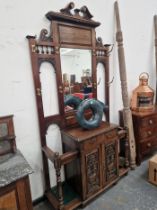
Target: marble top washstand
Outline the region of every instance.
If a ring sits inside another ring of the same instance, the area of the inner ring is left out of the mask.
[[[13,154],[9,154],[1,156],[0,157],[0,188],[5,186],[22,178],[34,172],[28,163],[19,150],[17,150],[17,152]]]

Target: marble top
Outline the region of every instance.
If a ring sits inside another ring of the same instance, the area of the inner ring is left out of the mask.
[[[3,187],[15,181],[28,175],[29,174],[33,173],[33,171],[32,169],[19,150],[17,150],[17,152],[13,154],[9,154],[1,156],[0,157],[0,187]]]

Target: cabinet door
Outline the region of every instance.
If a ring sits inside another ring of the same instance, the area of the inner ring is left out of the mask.
[[[28,176],[27,176],[23,178],[2,188],[1,187],[0,194],[0,210],[33,210],[31,197],[30,190],[29,181]]]
[[[84,153],[85,170],[85,188],[84,190],[85,198],[87,198],[99,190],[101,186],[100,169],[100,147],[98,147],[93,150],[85,154]]]
[[[14,190],[11,191],[5,194],[0,197],[0,209],[9,210],[19,210],[18,206],[17,208],[18,204],[17,205],[16,191]]]
[[[103,162],[103,184],[105,185],[111,182],[117,177],[118,177],[118,146],[118,139],[108,142],[103,144],[102,146]]]

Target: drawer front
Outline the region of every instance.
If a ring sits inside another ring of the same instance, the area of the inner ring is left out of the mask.
[[[83,150],[88,151],[90,151],[96,148],[97,148],[101,141],[103,141],[104,137],[104,135],[99,135],[101,136],[91,138],[91,139],[86,140],[88,141],[83,142],[82,146],[83,148]]]
[[[157,128],[155,127],[147,126],[149,127],[144,128],[140,128],[139,131],[139,137],[141,140],[145,138],[154,137],[152,136],[156,135],[157,131]]]
[[[150,138],[146,141],[140,143],[140,148],[141,154],[146,154],[153,150],[153,149],[157,148],[157,137],[153,137],[151,138]]]
[[[105,134],[105,142],[107,143],[112,141],[113,140],[117,139],[118,134],[117,136],[117,130],[115,130],[117,129],[113,130]]]
[[[99,145],[105,142],[107,143],[112,141],[113,140],[117,139],[117,130],[112,130],[112,131],[102,134],[99,135],[87,140],[84,142],[83,143],[83,150],[87,150],[86,151],[95,149]]]
[[[156,116],[152,116],[146,117],[141,119],[140,126],[144,128],[147,127],[154,127],[157,123],[157,116],[155,115]]]

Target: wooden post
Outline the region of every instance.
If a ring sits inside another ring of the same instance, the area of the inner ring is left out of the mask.
[[[129,140],[130,158],[130,165],[132,169],[134,169],[136,165],[136,150],[134,134],[133,130],[132,115],[130,108],[129,98],[128,95],[127,82],[126,67],[125,62],[125,58],[123,44],[123,35],[121,29],[119,12],[118,3],[116,0],[114,7],[115,6],[116,19],[117,27],[116,40],[118,44],[118,49],[119,67],[121,83],[122,96],[123,104],[123,112],[124,126],[128,128],[129,134]]]
[[[156,67],[156,90],[155,103],[157,106],[157,15],[155,15],[154,18],[154,22],[155,36],[155,53]]]
[[[59,155],[59,154],[57,151],[55,154],[54,167],[56,171],[56,175],[57,187],[58,192],[59,206],[59,210],[62,210],[64,208],[63,199],[64,201],[63,196],[63,192],[61,178],[61,161]]]

